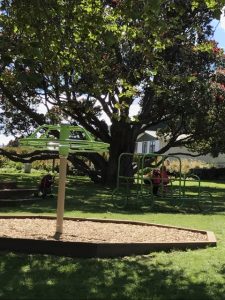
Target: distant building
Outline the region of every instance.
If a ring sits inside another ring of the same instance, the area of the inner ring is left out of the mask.
[[[136,151],[134,152],[141,153],[147,153],[156,152],[161,148],[162,148],[160,139],[157,136],[156,131],[152,131],[148,130],[150,131],[145,131],[145,132],[138,136],[136,143]]]
[[[143,153],[143,154],[155,152],[159,151],[160,149],[164,147],[166,143],[163,138],[158,137],[157,135],[157,131],[153,130],[148,130],[138,136],[136,143],[135,152],[138,153]],[[190,152],[186,147],[182,146],[183,147],[173,147],[168,150],[165,154],[181,153],[183,154],[178,157],[185,158],[192,158],[196,160],[200,160],[208,163],[213,164],[219,167],[224,167],[225,165],[225,154],[221,154],[217,157],[215,158],[210,155],[211,154],[198,156],[196,157],[192,157],[187,154],[198,154],[196,153]],[[183,137],[183,135],[179,137]]]

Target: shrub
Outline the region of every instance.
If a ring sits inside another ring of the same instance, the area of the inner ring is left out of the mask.
[[[202,169],[203,168],[207,169],[211,167],[211,165],[203,161],[191,159],[183,159],[182,157],[181,162],[181,172],[182,174],[186,174],[192,172],[193,169],[200,168]],[[174,160],[173,159],[169,160],[170,164],[169,164],[168,168],[170,172],[174,172],[179,173],[180,169],[180,164],[178,160]]]

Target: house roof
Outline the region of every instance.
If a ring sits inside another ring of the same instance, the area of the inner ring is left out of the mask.
[[[146,130],[148,131],[145,131],[145,133],[155,138],[158,138],[157,133],[157,131],[150,130]]]
[[[156,133],[156,131],[148,130],[142,133],[137,137],[137,141],[140,142],[146,141],[157,140],[159,139]]]
[[[147,135],[152,138],[155,139],[159,139],[159,136],[157,135],[157,131],[153,130],[148,130],[144,132],[138,136],[138,140],[145,135],[145,136]],[[190,135],[184,134],[182,134],[178,136],[176,140],[177,141],[187,138]]]

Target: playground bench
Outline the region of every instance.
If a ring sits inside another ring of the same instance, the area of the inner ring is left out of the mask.
[[[17,183],[15,182],[0,182],[0,190],[9,189],[13,189],[17,188]]]
[[[17,188],[15,189],[6,189],[0,190],[0,199],[2,199],[21,198],[19,197],[25,198],[33,196],[37,189],[29,189]]]
[[[0,205],[13,205],[25,203],[30,203],[35,201],[36,199],[37,201],[37,197],[34,197],[35,193],[36,191],[37,193],[37,189],[17,188],[13,188],[15,189],[4,189],[0,190]]]

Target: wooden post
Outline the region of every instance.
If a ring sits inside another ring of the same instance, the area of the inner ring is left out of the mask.
[[[65,194],[66,181],[67,165],[67,157],[61,156],[60,157],[59,176],[58,196],[57,205],[57,215],[56,232],[62,234],[63,230],[63,222],[64,212]]]
[[[64,213],[65,193],[66,182],[67,164],[67,159],[69,152],[69,146],[67,143],[68,138],[70,129],[69,130],[69,125],[63,124],[62,123],[60,130],[60,139],[59,154],[60,158],[59,175],[58,197],[57,204],[57,212],[56,233],[58,234],[62,234],[63,230],[63,221]]]

